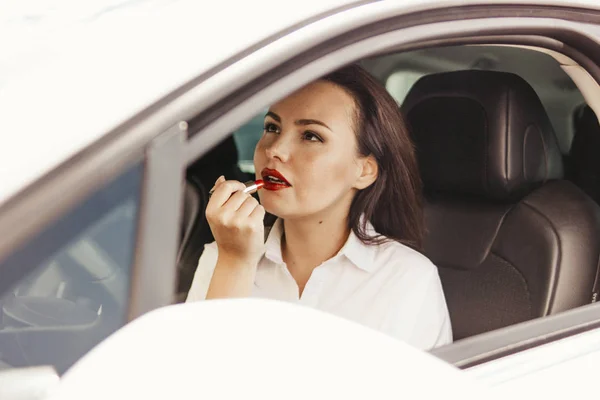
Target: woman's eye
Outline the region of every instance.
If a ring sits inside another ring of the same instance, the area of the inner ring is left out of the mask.
[[[303,139],[309,141],[314,141],[323,142],[323,140],[316,134],[312,132],[305,132],[303,135]]]
[[[270,133],[278,133],[279,129],[278,126],[272,123],[266,123],[264,126],[264,131]]]

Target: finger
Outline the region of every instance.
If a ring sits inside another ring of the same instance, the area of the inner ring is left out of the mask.
[[[265,210],[260,204],[256,204],[255,206],[248,216],[242,216],[239,212],[235,214],[235,217],[231,220],[232,225],[239,227],[243,231],[264,232],[264,220]]]
[[[225,182],[225,178],[222,174],[215,182],[215,183],[211,189],[209,190],[209,194],[212,195],[212,194],[216,188],[220,183]]]
[[[217,186],[218,184],[223,182],[226,181],[223,175],[222,175],[220,176],[219,176],[215,182],[214,186]]]
[[[242,191],[245,189],[245,185],[238,181],[230,180],[232,181],[224,181],[219,183],[216,187],[211,197],[207,206],[207,210],[219,208],[225,204],[232,194],[238,191]]]
[[[257,200],[253,197],[252,196],[248,196],[238,209],[236,214],[242,217],[248,217],[254,210],[259,204]]]
[[[230,198],[222,205],[221,210],[224,213],[228,213],[232,214],[237,213],[238,210],[247,199],[252,196],[240,190],[232,194]]]
[[[252,220],[258,224],[262,225],[264,221],[265,214],[265,210],[263,206],[259,204],[254,209],[250,214],[248,217],[251,221]]]

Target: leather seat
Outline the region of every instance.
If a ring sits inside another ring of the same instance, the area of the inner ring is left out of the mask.
[[[598,154],[600,150],[600,125],[594,112],[587,104],[575,111],[574,120],[574,136],[569,156],[570,164],[570,174],[569,178],[595,201],[600,205],[600,158]]]
[[[536,318],[549,315],[590,303],[598,268],[600,235],[600,209],[580,188],[563,178],[563,161],[552,126],[536,93],[524,80],[513,74],[488,71],[459,71],[425,76],[413,86],[402,107],[416,145],[426,199],[426,225],[425,254],[438,266],[451,317],[455,340]]]
[[[177,256],[177,262],[179,263],[186,254],[186,250],[190,247],[190,240],[201,216],[200,215],[205,202],[203,190],[199,187],[187,180],[184,185],[182,222],[180,228],[180,245]]]

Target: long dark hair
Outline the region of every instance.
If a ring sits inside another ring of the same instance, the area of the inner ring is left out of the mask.
[[[396,102],[383,86],[365,70],[357,65],[349,65],[327,75],[321,79],[337,85],[347,91],[355,99],[355,130],[358,146],[357,151],[364,156],[373,155],[378,165],[378,177],[373,184],[357,193],[351,205],[348,222],[355,235],[365,244],[379,244],[389,239],[398,241],[417,250],[422,251],[424,231],[424,219],[421,181],[413,143],[402,115]],[[368,220],[380,235],[372,236],[367,232],[366,225]]]

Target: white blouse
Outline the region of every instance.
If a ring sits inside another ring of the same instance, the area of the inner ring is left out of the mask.
[[[252,296],[299,303],[352,320],[388,334],[418,348],[426,350],[452,342],[452,333],[449,315],[437,269],[426,256],[404,245],[394,241],[378,245],[365,245],[351,232],[347,241],[338,254],[314,269],[300,297],[297,284],[284,263],[281,252],[282,222],[277,219],[266,240],[266,250],[258,265]],[[217,260],[217,245],[213,242],[205,246],[186,302],[204,300]],[[375,232],[369,223],[368,229]]]

